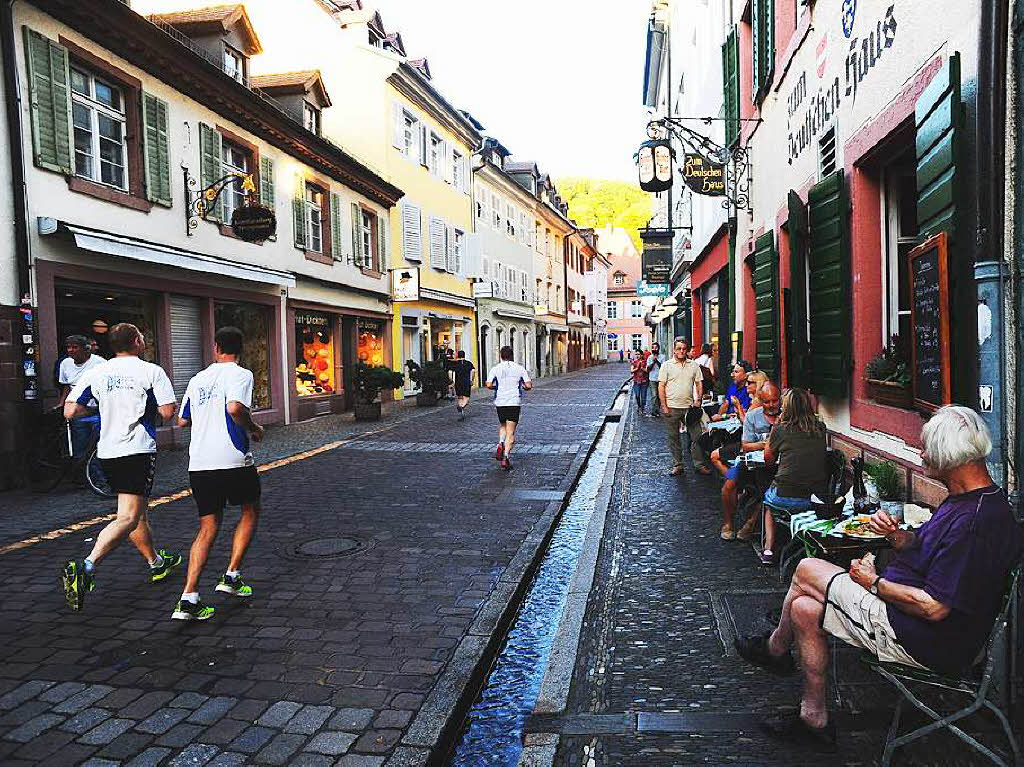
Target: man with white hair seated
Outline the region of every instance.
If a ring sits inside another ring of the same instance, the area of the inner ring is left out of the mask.
[[[799,715],[765,721],[762,727],[772,735],[794,739],[829,751],[835,748],[835,726],[829,721],[825,700],[829,634],[876,655],[880,661],[921,667],[952,674],[968,669],[984,645],[1001,606],[1009,573],[1024,553],[1024,537],[1002,490],[994,485],[984,462],[993,447],[985,423],[973,410],[960,406],[943,406],[922,429],[922,460],[927,474],[945,484],[950,495],[917,532],[903,530],[883,511],[871,516],[870,529],[886,537],[896,552],[890,564],[878,575],[871,557],[852,561],[848,572],[822,559],[804,559],[794,573],[777,628],[767,634],[735,640],[740,656],[779,675],[795,671],[791,647],[799,648],[804,685]]]

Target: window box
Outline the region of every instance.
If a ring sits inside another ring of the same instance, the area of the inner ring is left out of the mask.
[[[913,409],[913,392],[909,386],[896,382],[867,378],[866,383],[869,396],[878,404],[909,410]]]

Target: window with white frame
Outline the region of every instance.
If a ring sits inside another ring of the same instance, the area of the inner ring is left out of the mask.
[[[361,240],[363,259],[363,266],[367,268],[372,268],[374,261],[375,247],[374,234],[376,227],[376,216],[370,211],[360,207],[360,224],[358,234]]]
[[[908,339],[910,332],[911,309],[910,302],[909,252],[920,242],[919,234],[916,169],[913,139],[911,139],[904,154],[886,163],[883,179],[885,214],[883,222],[883,240],[882,267],[884,278],[884,292],[883,343],[888,344],[892,336],[898,334],[901,339]]]
[[[429,140],[429,166],[431,174],[438,177],[443,177],[444,173],[443,168],[443,163],[444,147],[443,140],[435,134],[431,132]]]
[[[225,45],[224,49],[223,68],[226,73],[235,80],[239,82],[244,82],[245,75],[244,70],[244,58],[241,53],[235,50],[229,46]]]
[[[544,252],[541,249],[543,242],[541,234],[541,225],[539,222],[535,222],[533,242],[534,246],[538,252]]]
[[[475,207],[476,219],[479,221],[484,222],[486,218],[486,192],[482,187],[478,186],[476,192]]]
[[[307,248],[310,252],[321,253],[323,248],[322,214],[324,202],[324,192],[318,187],[307,183],[305,198],[305,211],[307,222],[307,229],[308,235]]]
[[[608,351],[615,352],[619,350],[619,339],[617,335],[612,336],[610,335],[607,339],[607,345]]]
[[[458,229],[454,229],[453,242],[453,252],[455,263],[455,273],[459,275],[462,271],[462,260],[464,244],[464,232]]]
[[[320,135],[321,131],[321,113],[319,109],[305,100],[303,103],[303,123],[305,128],[316,135]]]
[[[465,188],[465,182],[463,178],[463,156],[460,152],[452,150],[452,171],[451,175],[455,189],[462,190]]]
[[[618,319],[618,301],[609,301],[607,305],[607,319]]]
[[[624,273],[620,272],[616,272],[613,277],[613,282],[615,286],[620,286],[625,284],[625,277]]]
[[[642,351],[643,347],[643,334],[631,334],[631,349],[634,351]]]
[[[526,271],[522,271],[520,274],[520,289],[521,291],[520,298],[523,303],[529,303],[529,278]]]
[[[516,239],[516,226],[514,209],[511,203],[508,203],[506,209],[506,233],[510,239]]]
[[[500,199],[497,195],[491,194],[492,220],[492,225],[496,230],[501,231],[502,227],[502,208]]]
[[[639,300],[630,300],[630,318],[642,318],[644,314],[643,308],[643,302]]]
[[[227,140],[222,140],[222,166],[224,175],[235,173],[246,175],[250,173],[251,163],[251,152]],[[222,195],[224,210],[224,221],[230,221],[234,210],[245,206],[246,194],[242,189],[242,181],[238,177],[230,182]]]
[[[403,134],[402,138],[403,144],[402,153],[409,158],[413,158],[416,154],[418,126],[418,120],[412,115],[407,112],[403,112]]]
[[[75,172],[77,176],[124,190],[128,189],[125,104],[123,90],[83,68],[71,66],[72,104],[75,153]]]

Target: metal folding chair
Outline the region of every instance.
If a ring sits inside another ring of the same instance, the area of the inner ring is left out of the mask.
[[[955,724],[984,708],[994,713],[1001,725],[1012,750],[1014,766],[1021,767],[1021,756],[1018,744],[1006,714],[991,700],[994,673],[997,663],[996,655],[1005,645],[1003,640],[1007,631],[1011,606],[1014,602],[1019,586],[1020,566],[1011,571],[1007,593],[991,634],[983,651],[973,669],[976,673],[957,678],[899,664],[880,662],[874,655],[866,654],[862,659],[878,673],[897,688],[903,697],[898,701],[889,731],[881,763],[883,767],[889,767],[896,749],[941,729],[947,729],[1001,767],[1010,767],[1008,762]],[[907,684],[918,684],[963,693],[971,698],[970,705],[943,716],[926,704],[909,688]],[[897,735],[903,705],[908,701],[934,721],[902,735]]]

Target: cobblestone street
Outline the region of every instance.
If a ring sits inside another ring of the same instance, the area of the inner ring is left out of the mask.
[[[830,683],[830,700],[840,731],[839,754],[827,755],[769,740],[757,727],[757,718],[796,709],[800,694],[799,675],[779,679],[740,660],[731,644],[736,634],[763,630],[775,623],[787,584],[779,580],[777,570],[761,568],[748,544],[720,540],[719,481],[687,471],[681,479],[666,475],[670,460],[661,420],[638,416],[632,406],[624,435],[593,588],[589,596],[566,714],[553,723],[537,716],[527,726],[529,732],[562,732],[555,764],[563,766],[727,764],[764,765],[878,764],[896,697],[861,661],[853,647],[838,647],[835,653],[840,705],[835,698],[835,685]],[[897,752],[902,765],[981,764],[980,756],[949,735],[936,734]],[[969,720],[982,730],[981,740],[1003,749],[1004,743],[985,718]]]
[[[66,558],[82,555],[100,528],[96,525],[10,549],[16,540],[107,513],[112,505],[83,492],[49,496],[7,495],[1,564],[5,576],[0,633],[0,764],[230,765],[243,764],[341,765],[424,764],[554,519],[626,374],[618,364],[543,382],[525,399],[519,456],[511,475],[500,471],[491,456],[498,426],[488,396],[477,394],[465,421],[457,423],[451,404],[432,410],[393,406],[381,424],[355,424],[336,418],[271,431],[256,457],[260,463],[341,439],[350,442],[265,472],[262,523],[244,568],[256,594],[250,602],[232,602],[212,592],[230,544],[230,526],[219,538],[202,583],[203,594],[218,608],[213,620],[198,624],[169,620],[181,586],[181,573],[155,586],[144,581],[144,562],[127,542],[98,567],[98,585],[79,614],[66,610],[57,571]],[[186,552],[197,522],[191,497],[154,507],[150,513],[157,545]],[[183,452],[161,454],[157,493],[180,490],[186,483]]]

